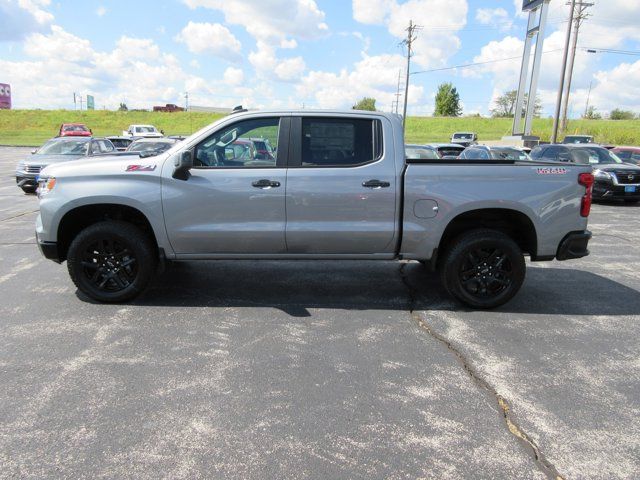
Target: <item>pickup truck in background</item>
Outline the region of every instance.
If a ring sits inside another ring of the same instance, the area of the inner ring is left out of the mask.
[[[587,230],[593,180],[590,166],[534,161],[406,159],[401,117],[377,112],[301,111],[237,113],[227,116],[187,138],[163,154],[150,158],[121,157],[89,162],[69,162],[48,167],[41,172],[39,189],[40,213],[36,225],[37,242],[44,256],[57,262],[67,261],[69,275],[80,291],[100,302],[124,302],[143,292],[155,274],[160,261],[234,259],[321,259],[416,260],[439,272],[446,290],[456,299],[473,308],[491,308],[504,304],[519,291],[525,276],[525,254],[533,261],[566,260],[585,256],[591,234]],[[253,156],[236,147],[242,139],[265,139],[273,148],[274,156]]]
[[[130,125],[126,131],[122,131],[122,136],[126,137],[145,138],[160,138],[164,136],[164,131],[158,131],[155,126],[151,125]]]

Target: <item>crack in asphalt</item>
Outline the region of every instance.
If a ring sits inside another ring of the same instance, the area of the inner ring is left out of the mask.
[[[39,211],[39,209],[36,209],[36,210],[25,212],[9,217],[1,219],[0,218],[0,222],[8,221],[13,219],[17,218],[34,213],[40,212]]]
[[[547,459],[533,440],[518,424],[513,415],[511,406],[506,399],[479,374],[462,352],[451,343],[447,338],[433,330],[415,310],[417,291],[410,283],[405,271],[407,263],[402,263],[399,270],[402,281],[407,290],[409,301],[409,312],[412,319],[418,326],[434,339],[445,346],[448,350],[452,352],[460,363],[465,371],[478,386],[493,397],[499,407],[506,426],[511,434],[515,436],[524,446],[530,449],[540,470],[549,478],[555,480],[565,480],[552,463]]]

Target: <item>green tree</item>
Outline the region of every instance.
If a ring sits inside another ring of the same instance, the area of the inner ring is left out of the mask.
[[[598,120],[602,119],[602,116],[597,110],[594,106],[589,106],[587,110],[583,116],[584,119],[594,120]]]
[[[364,97],[359,101],[352,107],[355,111],[356,110],[376,111],[376,99],[368,97]]]
[[[630,111],[617,108],[613,110],[612,110],[610,114],[610,119],[613,120],[633,120],[635,117],[634,113]]]
[[[128,111],[128,108],[126,104],[121,102],[119,106],[118,111]]]
[[[460,105],[460,98],[456,88],[454,87],[452,83],[443,83],[438,88],[435,100],[435,107],[434,116],[442,116],[457,117],[462,114],[462,109]]]
[[[493,117],[498,118],[513,118],[515,114],[515,110],[517,99],[517,90],[511,90],[498,97],[494,102],[494,107],[491,111]],[[536,96],[536,101],[534,107],[534,117],[540,117],[542,110],[542,104],[540,98]],[[523,113],[525,111],[528,103],[528,94],[525,94]]]

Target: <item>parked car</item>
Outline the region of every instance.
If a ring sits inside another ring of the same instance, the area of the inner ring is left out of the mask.
[[[430,144],[428,145],[436,150],[439,154],[440,158],[449,160],[456,159],[464,151],[465,147],[459,144],[448,144],[445,143],[441,144]]]
[[[58,132],[59,137],[71,136],[75,136],[88,137],[92,136],[92,130],[88,128],[85,124],[79,123],[65,123],[61,124]]]
[[[592,166],[595,179],[593,190],[593,199],[619,199],[629,203],[636,203],[640,201],[640,167],[625,163],[611,151],[597,145],[545,145],[537,147],[533,150],[531,155],[534,160],[557,161],[561,162],[588,165]]]
[[[138,154],[141,156],[151,156],[160,154],[170,149],[175,144],[179,142],[177,140],[168,138],[144,138],[133,141],[125,151]]]
[[[622,160],[626,163],[637,165],[640,165],[640,147],[626,147],[616,147],[612,149],[613,154],[614,153]]]
[[[494,146],[477,145],[466,148],[460,155],[458,159],[473,160],[498,160],[521,161],[526,161],[531,160],[531,157],[526,153],[520,149],[514,147],[500,146]]]
[[[470,132],[457,132],[452,135],[451,140],[451,144],[458,144],[466,147],[477,144],[478,137],[476,133]]]
[[[164,136],[164,131],[158,131],[155,126],[151,125],[130,125],[127,130],[122,132],[122,136],[130,137],[145,138],[160,138]]]
[[[593,178],[590,165],[567,164],[557,167],[527,161],[525,165],[482,165],[457,161],[428,164],[406,160],[401,117],[380,112],[321,112],[288,110],[281,112],[247,112],[226,116],[175,146],[170,152],[149,159],[113,158],[90,162],[52,165],[40,172],[40,213],[36,223],[37,242],[44,256],[57,262],[67,261],[70,277],[82,293],[100,302],[127,302],[142,292],[156,274],[159,261],[230,259],[323,259],[418,260],[439,271],[445,288],[453,297],[474,308],[489,308],[504,304],[518,292],[525,278],[525,253],[534,261],[564,260],[586,256],[590,236],[587,227]],[[226,166],[225,150],[240,138],[273,138],[276,158]]]
[[[112,142],[117,151],[125,151],[134,140],[130,137],[118,136],[109,136],[105,137]]]
[[[589,144],[594,143],[594,137],[589,135],[570,135],[565,137],[562,143],[565,144]]]
[[[405,145],[405,152],[407,160],[439,160],[440,157],[436,149],[427,145]]]
[[[34,150],[30,156],[19,163],[16,169],[16,184],[26,193],[35,193],[38,184],[37,179],[41,169],[53,163],[57,163],[75,160],[96,155],[113,153],[116,149],[111,142],[105,138],[72,137],[57,137],[46,142],[40,149]]]

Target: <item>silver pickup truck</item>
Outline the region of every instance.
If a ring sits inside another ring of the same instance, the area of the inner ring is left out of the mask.
[[[524,161],[406,160],[401,119],[394,115],[369,112],[321,112],[305,111],[235,113],[215,122],[160,155],[151,158],[115,157],[62,163],[44,168],[39,179],[40,214],[36,226],[37,241],[44,256],[57,262],[67,261],[69,274],[80,291],[101,302],[120,302],[132,299],[145,289],[164,261],[232,259],[324,259],[416,260],[439,272],[446,290],[460,302],[475,308],[492,308],[505,303],[517,293],[525,277],[525,254],[533,261],[574,259],[588,255],[587,245],[591,235],[587,228],[593,180],[590,166]]]

